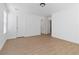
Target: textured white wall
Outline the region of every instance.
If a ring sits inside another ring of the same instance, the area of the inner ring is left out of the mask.
[[[41,23],[40,24],[41,21],[40,16],[35,15],[31,14],[19,14],[18,19],[19,20],[18,23],[18,29],[19,35],[23,36],[31,36],[40,35],[41,31],[41,25],[40,27]],[[22,34],[23,35],[21,35],[21,34]]]
[[[4,9],[5,6],[2,2],[0,5],[0,48],[1,50],[6,40],[6,36],[3,31],[5,30],[3,30],[4,28],[4,11],[6,11],[5,7]]]
[[[3,9],[2,11],[0,7],[0,34],[3,34],[3,18],[4,20],[3,16],[4,18],[3,13]]]
[[[4,43],[3,43],[5,39],[4,40],[3,29],[3,12],[0,7],[0,49],[1,49]]]
[[[23,12],[18,12],[18,13],[10,11],[8,15],[8,36],[7,34],[8,38],[12,38],[16,37],[20,36],[18,37],[23,36],[31,36],[40,35],[41,31],[41,25],[40,27],[41,23],[40,24],[41,21],[40,16],[35,15],[31,14],[27,14]],[[17,27],[18,25],[18,33],[17,30],[16,25]],[[18,23],[17,21],[18,18]]]
[[[52,16],[53,23],[52,24],[53,28],[52,26],[53,31],[52,32],[52,36],[55,36],[59,38],[65,39],[65,40],[77,43],[79,43],[79,9],[78,5],[70,9],[61,11],[54,14]]]

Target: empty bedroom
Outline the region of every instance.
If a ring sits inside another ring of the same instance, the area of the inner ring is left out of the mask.
[[[74,55],[79,54],[79,3],[0,3],[0,55]]]

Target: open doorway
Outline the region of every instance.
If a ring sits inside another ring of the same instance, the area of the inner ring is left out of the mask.
[[[50,18],[50,35],[52,35],[52,20]]]
[[[41,35],[51,35],[52,33],[52,21],[50,17],[42,17],[41,22]]]

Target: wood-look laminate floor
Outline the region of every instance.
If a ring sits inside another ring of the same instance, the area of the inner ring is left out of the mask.
[[[78,44],[70,43],[70,42],[55,38],[50,37],[52,36],[46,35],[41,35],[43,36],[39,36],[29,37],[19,38],[8,40],[7,41],[4,46],[0,53],[2,55],[69,55],[74,54],[72,55],[76,54],[79,54],[79,45]]]

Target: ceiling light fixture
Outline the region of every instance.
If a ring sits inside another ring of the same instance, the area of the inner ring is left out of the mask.
[[[40,6],[43,7],[47,4],[44,3],[40,3]]]

